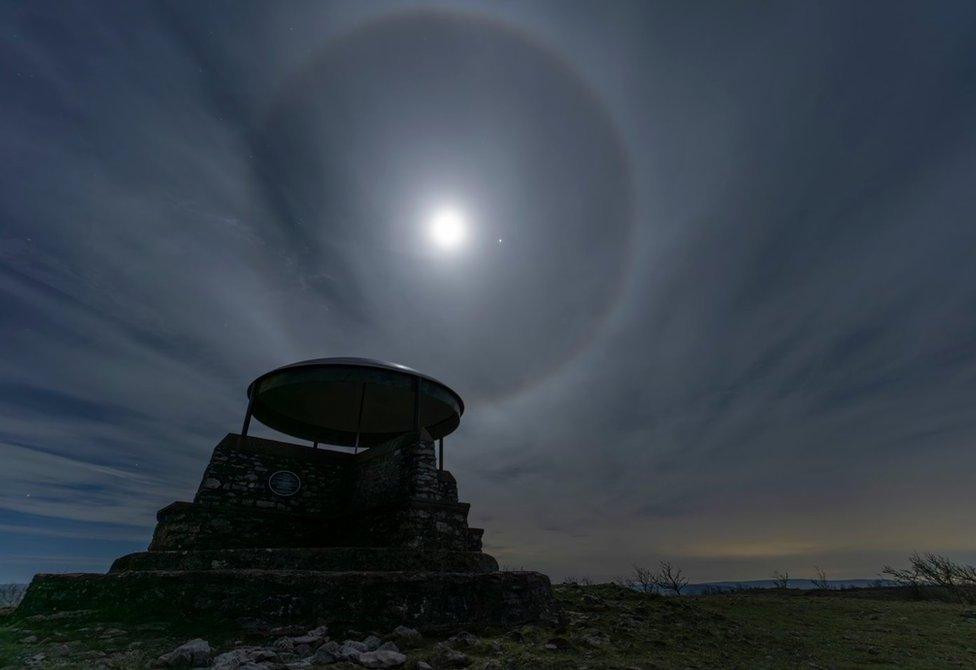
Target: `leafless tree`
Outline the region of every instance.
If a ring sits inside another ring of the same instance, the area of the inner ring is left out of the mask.
[[[661,561],[659,564],[659,570],[652,575],[653,584],[661,589],[669,590],[673,591],[676,595],[680,595],[683,589],[687,586],[688,582],[680,568],[676,568],[668,561]]]
[[[653,592],[656,585],[653,572],[648,568],[634,564],[633,569],[633,575],[628,580],[629,587],[642,592]]]
[[[828,590],[830,586],[824,570],[818,566],[815,566],[816,577],[811,580],[814,585],[817,589]]]
[[[780,589],[784,589],[788,588],[789,580],[789,571],[782,571],[775,570],[772,575],[773,579],[774,587]]]
[[[625,581],[629,587],[644,592],[671,591],[676,595],[680,595],[687,585],[689,581],[684,577],[682,569],[674,567],[669,561],[660,561],[658,571],[637,565],[633,565],[633,575]]]

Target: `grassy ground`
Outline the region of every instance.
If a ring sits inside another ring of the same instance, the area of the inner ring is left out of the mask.
[[[609,668],[927,668],[976,667],[976,612],[953,603],[897,599],[890,593],[769,591],[676,598],[643,595],[612,585],[555,587],[565,615],[562,625],[526,626],[510,630],[476,631],[478,642],[453,645],[471,659],[470,668]],[[231,629],[200,630],[183,624],[126,626],[118,623],[94,624],[78,618],[19,621],[0,616],[0,667],[24,667],[31,655],[44,654],[33,667],[148,667],[156,657],[193,637],[203,637],[221,651],[245,644],[270,644],[269,636],[252,637]],[[428,637],[408,651],[408,669],[421,660],[430,660],[437,668],[438,646],[448,636]],[[334,669],[358,667],[340,663]]]

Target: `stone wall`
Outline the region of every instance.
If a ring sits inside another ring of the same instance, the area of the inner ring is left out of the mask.
[[[457,502],[456,489],[452,499],[449,492],[441,489],[438,483],[438,474],[432,441],[418,441],[415,435],[408,435],[390,441],[383,445],[366,450],[355,457],[355,470],[351,474],[355,484],[350,496],[350,508],[364,510],[408,498],[416,498],[449,502]]]
[[[216,446],[193,503],[175,503],[160,511],[150,551],[201,550],[258,547],[404,547],[456,551],[481,551],[481,530],[467,528],[468,505],[457,501],[457,486],[452,474],[437,469],[433,442],[411,434],[355,454],[229,434]],[[291,496],[275,495],[268,484],[269,476],[283,469],[299,476],[302,486]]]
[[[437,469],[433,443],[429,441],[418,441],[416,436],[407,435],[356,454],[308,447],[252,437],[241,440],[237,435],[229,434],[218,444],[206,469],[194,500],[198,504],[213,507],[252,507],[261,510],[330,517],[356,510],[364,510],[409,498],[457,502],[457,492]],[[294,472],[301,480],[301,487],[295,495],[277,496],[268,485],[269,476],[280,469]]]
[[[348,507],[354,482],[355,458],[353,454],[324,449],[318,449],[253,437],[241,441],[238,435],[228,434],[217,446],[205,471],[194,502],[208,507],[250,507],[267,511],[275,510],[304,515],[330,515],[343,512]],[[279,496],[271,491],[267,481],[273,473],[282,470],[294,472],[301,480],[301,487],[295,495]]]

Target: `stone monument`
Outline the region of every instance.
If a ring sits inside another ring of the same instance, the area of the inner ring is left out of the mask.
[[[248,406],[241,434],[228,434],[215,448],[192,502],[175,502],[160,510],[149,550],[117,558],[107,574],[36,575],[17,611],[26,615],[83,609],[120,617],[154,616],[252,618],[273,622],[304,621],[430,628],[521,623],[547,617],[555,607],[548,578],[534,572],[500,572],[494,558],[482,552],[482,530],[467,526],[468,504],[459,502],[456,480],[444,467],[443,439],[457,428],[465,407],[459,395],[441,382],[403,366],[366,359],[336,358],[300,362],[263,374],[248,387]],[[247,436],[252,416],[273,429],[312,442],[306,445]]]

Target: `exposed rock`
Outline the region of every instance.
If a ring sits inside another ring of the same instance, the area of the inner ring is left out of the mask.
[[[339,660],[344,660],[357,661],[361,653],[368,651],[362,642],[351,640],[346,640],[341,646],[338,651]]]
[[[465,654],[452,648],[446,643],[439,643],[435,648],[438,667],[459,668],[467,667],[471,662],[470,658]]]
[[[269,648],[256,646],[245,646],[221,654],[216,657],[213,662],[212,670],[237,670],[245,667],[249,664],[255,664],[267,661],[271,661],[277,658],[277,653],[273,650]]]
[[[388,650],[377,650],[360,653],[357,659],[358,663],[368,668],[388,668],[401,666],[405,663],[407,657],[403,654],[396,651]]]
[[[395,628],[392,633],[392,636],[403,641],[419,641],[422,637],[421,633],[415,629],[401,625]]]
[[[377,649],[379,650],[399,652],[400,651],[396,643],[391,641],[387,641],[380,645]]]
[[[259,633],[270,634],[271,623],[261,618],[255,617],[240,617],[236,619],[237,625],[243,630],[255,633]],[[213,562],[211,562],[211,567],[213,567]]]
[[[593,633],[595,634],[586,635],[581,638],[582,645],[594,649],[602,647],[609,643],[609,638],[605,635],[601,633]]]
[[[338,662],[341,657],[341,648],[335,641],[329,641],[320,646],[312,657],[313,663],[320,664],[330,664]]]
[[[154,664],[157,667],[171,667],[183,665],[193,667],[204,667],[209,665],[212,657],[212,649],[207,641],[197,638],[187,642],[170,652],[159,657]]]
[[[469,632],[462,632],[449,638],[448,642],[452,647],[459,648],[468,648],[472,647],[478,643],[478,638]]]
[[[544,646],[547,650],[554,651],[565,651],[570,650],[574,647],[569,641],[561,637],[554,637],[547,641]]]
[[[222,653],[213,659],[212,670],[238,670],[240,666],[250,660],[248,656],[247,649],[241,648]]]
[[[76,654],[75,658],[79,660],[93,661],[102,658],[106,656],[106,652],[99,650],[89,650]]]
[[[306,637],[313,638],[317,640],[323,640],[327,639],[328,633],[328,626],[324,625],[318,627],[310,630],[305,634]]]
[[[368,651],[373,651],[379,648],[383,641],[378,637],[374,635],[370,635],[362,641]]]
[[[599,597],[591,594],[584,594],[581,602],[585,607],[586,609],[595,610],[605,610],[609,608],[606,601]]]
[[[424,661],[419,661],[416,666],[416,670],[433,670],[432,666],[426,662]]]

